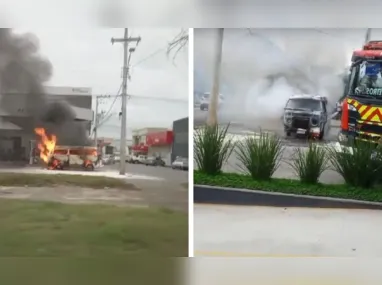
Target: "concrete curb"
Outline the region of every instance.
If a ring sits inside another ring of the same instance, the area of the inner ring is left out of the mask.
[[[241,189],[202,185],[194,185],[194,203],[221,204],[226,205],[249,206],[260,206],[283,207],[298,207],[321,208],[355,209],[361,209],[382,210],[382,203],[362,201],[346,199],[321,197],[302,195],[289,194],[274,192],[270,192],[255,190]]]

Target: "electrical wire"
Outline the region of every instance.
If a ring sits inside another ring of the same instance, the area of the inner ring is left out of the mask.
[[[123,83],[122,82],[116,96],[114,96],[114,99],[108,111],[104,114],[104,118],[103,119],[96,127],[97,128],[101,127],[104,124],[111,118],[112,114],[111,112],[116,102],[120,96],[120,92],[122,88]],[[128,95],[128,99],[133,98],[147,99],[154,100],[169,101],[173,102],[176,101],[188,104],[188,100],[175,99],[169,98],[154,97],[140,96],[132,95]],[[157,50],[146,57],[140,60],[131,66],[131,67],[135,67],[153,57],[161,52],[166,50],[169,46],[167,45],[163,47],[158,49]],[[128,59],[128,64],[130,64],[131,57],[131,53]]]
[[[146,61],[152,57],[156,55],[160,52],[162,51],[166,51],[168,49],[169,45],[168,43],[167,45],[163,47],[158,49],[154,52],[146,57],[133,64],[132,67],[135,67],[140,64]],[[179,36],[178,34],[177,38]]]
[[[168,46],[163,47],[157,50],[146,57],[133,64],[132,67],[135,67],[140,64],[146,61],[152,57],[158,54],[160,53],[158,52],[164,51],[168,48],[167,47]]]
[[[130,94],[128,95],[129,99],[138,99],[153,100],[162,101],[173,102],[184,103],[188,104],[189,103],[188,99],[168,98],[170,97],[155,97],[149,96],[131,95]]]
[[[121,83],[119,90],[117,92],[117,97],[116,95],[108,111],[105,113],[104,118],[98,125],[97,127],[101,127],[103,124],[109,120],[111,116],[109,115],[111,112],[118,98],[119,98],[120,92],[122,88],[122,84]]]
[[[155,100],[164,101],[175,102],[184,103],[188,103],[188,100],[186,99],[182,99],[166,97],[161,97],[145,96],[129,94],[127,95],[128,99],[138,99]],[[110,96],[114,98],[116,98],[114,97],[120,98],[121,96],[122,95],[118,95],[114,96]]]

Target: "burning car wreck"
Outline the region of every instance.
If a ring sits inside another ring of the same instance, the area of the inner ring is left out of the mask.
[[[42,162],[46,164],[47,168],[53,170],[62,170],[72,168],[81,168],[87,170],[94,170],[95,165],[98,160],[97,148],[89,146],[67,146],[57,145],[57,138],[54,134],[49,136],[46,132],[44,128],[36,128],[35,131],[40,138],[39,142],[37,146],[39,156]]]
[[[314,139],[323,139],[328,118],[327,109],[327,102],[326,97],[305,95],[299,95],[289,98],[284,109],[283,122],[286,136],[291,136],[293,133],[297,136],[308,137]]]

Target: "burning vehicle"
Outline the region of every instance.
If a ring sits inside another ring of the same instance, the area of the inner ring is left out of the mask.
[[[292,97],[288,100],[284,109],[283,121],[285,134],[288,137],[294,134],[299,137],[309,137],[313,139],[323,139],[327,122],[328,122],[327,103],[327,99],[321,96],[301,95],[297,95]]]
[[[36,128],[35,132],[39,137],[39,141],[37,146],[40,158],[42,162],[46,164],[48,169],[55,170],[62,170],[72,168],[78,168],[93,171],[98,160],[97,149],[96,147],[86,146],[67,146],[57,145],[57,135],[47,135],[45,128]]]

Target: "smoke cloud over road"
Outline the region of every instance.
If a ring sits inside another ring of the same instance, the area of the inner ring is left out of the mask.
[[[10,29],[0,29],[0,82],[2,96],[0,104],[4,110],[11,110],[16,108],[11,103],[10,96],[19,96],[22,101],[22,97],[17,94],[26,94],[25,110],[31,117],[29,124],[21,126],[31,133],[35,127],[43,127],[51,134],[56,134],[58,139],[58,144],[77,145],[90,145],[85,126],[75,121],[75,115],[72,109],[68,103],[64,101],[49,101],[45,93],[43,85],[51,78],[53,70],[52,64],[39,53],[39,40],[34,34],[16,34]]]
[[[314,31],[306,29],[272,29],[266,30],[250,29],[226,29],[224,36],[221,85],[225,87],[221,91],[226,98],[224,106],[220,109],[220,118],[225,121],[246,122],[263,119],[275,120],[278,124],[287,99],[294,94],[307,94],[328,96],[329,103],[333,104],[342,96],[343,88],[343,79],[341,75],[349,63],[349,47],[339,39]],[[195,82],[197,90],[210,91],[211,81],[212,76],[201,76],[201,74],[212,75],[213,60],[216,32],[210,29],[199,30],[195,29],[195,72],[200,75]]]

